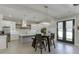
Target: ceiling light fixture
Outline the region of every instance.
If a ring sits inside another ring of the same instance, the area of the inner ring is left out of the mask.
[[[27,23],[25,15],[24,14],[24,18],[22,22],[22,27],[27,27]]]
[[[27,27],[27,23],[24,19],[22,22],[22,27]]]

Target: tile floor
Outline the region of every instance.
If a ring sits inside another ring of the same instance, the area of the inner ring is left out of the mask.
[[[39,49],[35,52],[34,48],[32,48],[31,43],[33,41],[29,41],[23,44],[24,43],[19,42],[19,40],[15,40],[17,41],[10,41],[12,42],[8,43],[9,47],[5,49],[1,49],[0,52],[0,54],[40,54]],[[70,44],[59,42],[56,43],[56,47],[55,49],[52,45],[51,48],[51,52],[49,53],[48,51],[44,51],[43,49],[43,54],[78,54],[79,52],[79,47],[75,46],[71,44]]]

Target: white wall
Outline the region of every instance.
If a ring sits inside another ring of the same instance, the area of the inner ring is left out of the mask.
[[[52,20],[50,25],[49,25],[47,29],[48,29],[48,31],[52,32],[50,33],[55,33],[55,41],[57,39],[56,36],[57,38],[56,28],[57,28],[56,24],[57,26],[56,22],[58,22],[56,20]]]
[[[52,21],[50,25],[48,26],[48,30],[53,33],[56,33],[56,21]]]
[[[79,14],[77,17],[76,15],[75,26],[75,45],[79,46],[79,30],[77,28],[79,25]]]

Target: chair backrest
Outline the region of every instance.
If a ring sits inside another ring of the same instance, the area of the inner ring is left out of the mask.
[[[43,40],[42,39],[42,35],[40,34],[36,34],[35,39],[39,41]]]
[[[55,34],[53,33],[51,33],[51,38],[54,39],[55,38]]]

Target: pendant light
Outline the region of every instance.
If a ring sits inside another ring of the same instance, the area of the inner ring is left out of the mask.
[[[24,18],[22,22],[22,27],[27,27],[27,23],[25,15],[24,14]]]

